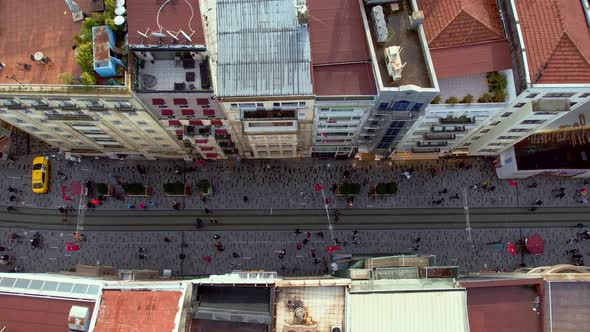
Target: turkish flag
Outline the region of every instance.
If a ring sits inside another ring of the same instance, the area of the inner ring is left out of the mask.
[[[315,191],[318,192],[316,191],[321,191],[323,189],[323,185],[322,187],[321,185],[316,183],[314,186]]]
[[[515,245],[510,242],[508,242],[507,245],[507,251],[511,254],[513,255],[511,256],[516,256],[516,250]]]
[[[516,185],[518,184],[514,181],[510,181],[509,184],[509,186],[514,187],[518,186]]]

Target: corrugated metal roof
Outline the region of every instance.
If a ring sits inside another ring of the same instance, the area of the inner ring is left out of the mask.
[[[352,332],[359,331],[383,332],[400,331],[425,332],[468,332],[469,328],[467,316],[466,293],[464,289],[441,291],[393,292],[365,293],[351,293],[350,298],[350,316],[347,320]]]
[[[217,4],[217,33],[218,55],[217,63],[218,95],[223,97],[238,96],[312,95],[309,37],[307,27],[298,24],[296,16],[296,0],[219,0]]]

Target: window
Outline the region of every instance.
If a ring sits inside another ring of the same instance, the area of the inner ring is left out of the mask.
[[[476,140],[481,138],[481,136],[475,136],[471,139],[474,140]]]
[[[493,143],[489,143],[488,146],[505,146],[509,144],[510,143],[495,142]]]
[[[239,107],[237,103],[233,103],[229,105],[231,106],[229,107],[234,108],[238,108]]]
[[[585,93],[579,96],[581,97],[578,98],[586,98],[590,96],[590,93]]]
[[[570,102],[570,107],[575,105],[578,103],[576,102]]]
[[[511,140],[520,138],[520,136],[500,136],[496,139],[501,140]]]
[[[37,132],[41,131],[37,128],[32,126],[29,126],[25,127],[29,130],[34,131],[32,132]]]
[[[148,124],[148,123],[144,121],[138,121],[137,124],[143,126],[149,125]]]
[[[120,130],[125,133],[129,133],[133,132],[133,131],[129,129],[124,128]]]
[[[62,131],[64,130],[59,127],[51,127],[52,130],[58,132],[64,132]]]
[[[494,126],[498,125],[501,121],[497,121],[490,123],[490,126]]]
[[[116,125],[121,125],[122,123],[122,122],[118,120],[114,120],[110,122]]]
[[[425,104],[423,103],[415,103],[412,108],[412,111],[419,111],[422,107]]]
[[[510,129],[509,132],[527,132],[531,131],[531,129],[521,128],[513,128],[515,129]]]
[[[161,141],[166,140],[162,137],[159,137],[157,136],[152,138],[156,141]]]
[[[480,131],[480,134],[482,134],[486,133],[490,131],[490,129],[484,129]]]
[[[511,112],[506,112],[502,114],[501,117],[508,117],[513,113]]]
[[[145,132],[151,134],[155,134],[156,132],[156,131],[151,129],[147,129],[146,131],[145,129]]]
[[[541,124],[547,121],[545,120],[525,120],[520,123],[521,124]]]
[[[524,106],[525,105],[527,104],[525,103],[518,103],[513,106],[515,108],[520,108]]]
[[[378,108],[378,110],[387,110],[388,106],[389,108],[389,103],[385,102],[380,102]]]
[[[498,149],[483,149],[478,151],[481,153],[494,153],[498,151]]]
[[[466,143],[462,145],[465,147],[467,147],[471,145],[471,143]]]
[[[567,98],[571,97],[576,94],[574,93],[548,93],[543,96],[546,98]]]
[[[395,102],[392,107],[391,110],[396,111],[406,111],[408,108],[410,104],[410,102],[406,101],[397,101],[399,102]]]
[[[530,93],[532,94],[528,94],[526,98],[534,98],[539,94],[537,93]]]

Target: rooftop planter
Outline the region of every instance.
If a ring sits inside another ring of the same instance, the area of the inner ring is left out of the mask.
[[[123,189],[128,196],[150,196],[152,192],[152,188],[139,183],[123,183],[122,185]]]
[[[212,193],[212,187],[209,181],[205,179],[199,181],[198,186],[200,193],[201,196],[206,196]]]
[[[113,191],[114,191],[112,187],[104,183],[95,183],[95,190],[97,195],[108,196],[112,196]]]
[[[339,196],[351,196],[358,195],[360,192],[360,184],[356,183],[343,183],[337,186],[336,195]]]
[[[166,183],[163,185],[164,193],[168,196],[190,196],[190,187],[184,183],[180,182],[176,181],[178,182],[170,183]]]

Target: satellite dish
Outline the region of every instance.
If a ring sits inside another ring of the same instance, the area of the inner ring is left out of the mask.
[[[144,32],[137,31],[138,34],[145,38],[148,38],[149,40],[149,35],[148,37],[147,33],[142,33]]]
[[[192,41],[191,37],[182,30],[180,30],[180,32],[184,37],[187,41],[192,42]]]
[[[166,31],[174,40],[179,41],[178,37],[176,37],[178,36],[171,33],[171,32],[166,30]]]
[[[124,24],[125,20],[126,19],[122,16],[116,16],[113,21],[115,25],[121,26],[120,25]]]
[[[158,32],[152,32],[151,35],[158,38],[165,38],[166,36],[165,34]]]

